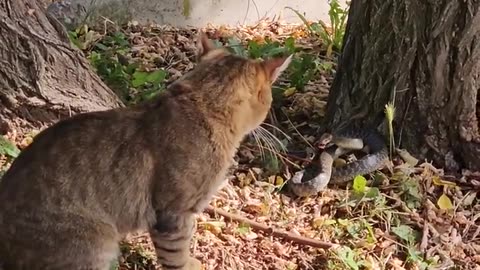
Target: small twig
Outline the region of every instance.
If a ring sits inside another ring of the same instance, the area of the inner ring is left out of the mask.
[[[429,228],[428,223],[425,219],[424,223],[423,232],[421,243],[420,245],[420,249],[422,252],[426,252],[427,246],[428,248],[429,232]]]
[[[303,158],[293,154],[288,154],[287,152],[286,157],[290,159],[295,159],[295,160],[304,162],[311,163],[312,161],[311,159]]]
[[[110,24],[115,26],[116,25],[115,22],[114,22],[111,20],[103,16],[99,16],[105,21],[103,22],[104,28],[104,34],[102,35],[106,36],[107,34],[107,23],[111,23]]]
[[[288,122],[296,132],[309,147],[314,148],[315,148],[315,147],[311,145],[309,141],[298,131],[297,127],[295,127],[295,126],[286,113],[282,111],[284,115],[287,119]]]
[[[301,236],[297,235],[284,231],[272,228],[268,226],[249,219],[235,214],[229,213],[221,209],[215,208],[209,205],[205,210],[208,214],[213,215],[218,214],[224,217],[237,222],[247,224],[253,229],[265,232],[274,236],[283,238],[294,242],[302,245],[306,245],[318,248],[326,249],[333,248],[337,247],[339,245],[331,243],[319,241],[314,239]]]

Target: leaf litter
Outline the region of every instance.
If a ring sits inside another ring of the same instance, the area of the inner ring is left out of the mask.
[[[300,199],[292,197],[281,189],[286,180],[308,160],[308,155],[314,152],[312,145],[318,137],[318,123],[324,115],[328,92],[335,73],[335,60],[325,58],[321,41],[311,36],[303,25],[285,24],[278,21],[265,19],[252,26],[231,27],[210,25],[204,29],[209,36],[226,45],[246,46],[249,41],[259,45],[268,42],[286,43],[293,36],[297,50],[311,54],[320,64],[328,67],[317,72],[300,87],[289,84],[289,78],[284,78],[279,84],[283,90],[264,126],[282,143],[293,147],[303,154],[290,155],[272,145],[279,142],[270,140],[270,146],[248,138],[241,146],[237,155],[237,164],[231,169],[227,183],[213,198],[209,207],[242,217],[242,220],[206,211],[197,217],[197,229],[191,249],[194,255],[203,262],[206,269],[480,269],[480,207],[478,194],[480,190],[480,173],[464,170],[462,175],[448,175],[428,162],[417,160],[404,150],[395,161],[393,171],[383,170],[366,177],[354,179],[352,187],[342,188],[331,187],[315,197]],[[119,55],[118,61],[135,62],[141,71],[150,72],[161,69],[167,72],[165,85],[169,84],[194,67],[196,46],[194,42],[198,29],[153,25],[140,25],[134,21],[121,28],[110,25],[108,29],[85,30],[90,40],[83,39],[84,54],[88,57],[104,35],[113,31],[124,33],[129,49]],[[117,269],[155,269],[155,257],[151,240],[145,232],[129,235],[122,244],[122,255]],[[0,152],[0,172],[7,169],[17,151],[8,142],[14,142],[20,150],[27,146],[34,135],[11,132],[2,137]],[[331,243],[331,248],[317,248],[297,240],[294,236],[301,236],[323,243]],[[278,230],[285,234],[272,234]],[[232,38],[241,42],[235,45]]]

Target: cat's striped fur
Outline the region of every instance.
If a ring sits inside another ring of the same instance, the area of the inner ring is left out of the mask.
[[[194,232],[194,215],[203,210],[224,179],[237,148],[244,136],[260,125],[266,116],[272,102],[271,85],[288,64],[291,57],[283,57],[260,61],[251,60],[232,55],[224,48],[216,48],[204,35],[199,35],[199,62],[195,68],[170,86],[167,91],[154,100],[137,106],[76,115],[60,122],[41,132],[13,163],[0,182],[0,259],[6,269],[17,270],[82,270],[106,270],[118,254],[118,241],[131,231],[149,230],[156,248],[159,263],[166,269],[200,269],[201,263],[189,255],[190,240]]]

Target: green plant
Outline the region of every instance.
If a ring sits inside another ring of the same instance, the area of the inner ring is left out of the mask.
[[[436,262],[435,259],[437,258],[424,258],[424,256],[413,244],[407,247],[407,262],[411,263],[416,265],[417,269],[423,270],[430,269],[431,266],[435,266]]]
[[[129,49],[130,49],[129,44],[123,33],[117,32],[111,36],[107,36],[95,44],[92,51],[88,57],[92,65],[98,74],[106,84],[114,90],[124,101],[127,101],[130,90],[130,83],[132,75],[138,67],[136,63],[131,64],[124,60],[124,56]]]
[[[303,90],[305,85],[314,78],[314,77],[319,70],[321,66],[320,60],[316,57],[310,54],[305,53],[293,58],[288,70],[289,77],[291,86],[293,86],[299,90]]]
[[[235,38],[232,37],[227,40],[227,44],[229,45],[225,46],[230,50],[231,53],[244,57],[248,57],[249,55],[247,49],[242,45],[240,41],[236,38]],[[215,41],[216,46],[222,46],[221,42],[220,42],[216,40]]]
[[[190,0],[183,0],[183,9],[182,14],[183,14],[185,18],[189,18],[191,13],[192,6]]]
[[[267,58],[280,55],[293,54],[300,50],[295,45],[295,39],[292,37],[286,38],[283,44],[277,41],[271,41],[270,39],[266,38],[264,43],[258,43],[254,41],[249,41],[245,47],[235,38],[228,39],[228,46],[232,53],[239,55],[256,59],[261,58]],[[321,62],[316,56],[306,53],[302,53],[294,56],[290,65],[287,71],[288,77],[290,81],[290,85],[300,90],[304,89],[305,84],[312,80],[319,70],[327,70],[331,69],[331,65],[325,64],[325,62]],[[280,90],[280,97],[284,89]]]
[[[16,145],[4,137],[5,136],[0,135],[0,156],[4,156],[6,157],[8,161],[12,161],[14,159],[19,155],[21,151],[18,149]],[[6,167],[0,166],[0,180],[6,171]]]
[[[87,25],[83,24],[71,31],[68,31],[68,36],[72,44],[83,51],[88,50],[92,47],[94,43],[100,39],[101,39],[101,35],[97,32],[90,29]]]
[[[395,115],[395,107],[393,102],[389,102],[389,103],[385,105],[385,109],[384,110],[386,117],[388,129],[389,137],[389,148],[390,158],[391,160],[393,156],[393,152],[395,148],[394,133],[393,126],[393,122]]]
[[[406,261],[415,264],[417,267],[417,269],[428,269],[434,262],[433,258],[428,258],[424,259],[422,252],[420,252],[416,246],[416,244],[421,237],[421,233],[415,230],[411,227],[406,225],[400,225],[392,227],[392,231],[404,244],[403,248],[406,249],[407,256]]]
[[[154,254],[140,245],[132,245],[125,242],[120,242],[120,249],[123,258],[122,263],[122,267],[119,267],[118,262],[112,263],[110,269],[110,270],[121,269],[125,269],[124,266],[128,269],[152,269],[155,256]]]
[[[272,41],[268,38],[265,39],[265,42],[261,43],[252,40],[247,43],[245,47],[238,39],[234,38],[229,38],[227,41],[227,46],[233,54],[240,55],[240,56],[254,58],[254,59],[261,58],[265,58],[274,57],[279,55],[292,54],[298,50],[295,46],[295,39],[292,37],[288,37],[283,44],[277,41]]]
[[[418,181],[408,176],[402,176],[404,177],[400,177],[399,182],[400,184],[399,189],[401,196],[402,201],[404,201],[407,207],[411,209],[415,209],[421,207],[422,200],[423,198],[420,185]]]
[[[15,158],[20,154],[20,150],[18,149],[16,145],[11,142],[4,137],[0,135],[0,155],[4,155],[11,158]]]
[[[135,71],[132,75],[131,85],[138,91],[138,94],[133,94],[133,103],[142,102],[140,101],[148,100],[154,97],[159,93],[165,89],[165,82],[167,75],[167,71],[160,69],[149,73],[141,71]]]
[[[102,80],[126,103],[135,103],[149,99],[165,89],[165,81],[167,77],[167,72],[162,69],[150,72],[142,71],[138,63],[131,63],[126,56],[129,52],[131,48],[126,36],[121,32],[115,32],[105,36],[99,40],[92,46],[88,59]],[[80,32],[71,33],[71,39],[74,44],[79,44],[80,37],[76,34],[81,33],[90,33],[84,31]],[[86,45],[79,48],[82,49],[86,50]]]
[[[113,260],[110,265],[110,266],[109,270],[115,270],[119,269],[119,264],[118,260]]]
[[[285,40],[284,45],[277,41],[273,42],[267,38],[264,43],[260,44],[254,41],[249,41],[247,46],[248,56],[254,58],[265,58],[274,57],[279,55],[292,54],[298,50],[295,46],[295,41],[293,37],[290,37]]]
[[[357,251],[353,250],[349,247],[348,246],[344,246],[339,248],[335,251],[336,255],[344,265],[345,269],[351,269],[355,270],[360,269],[360,267],[365,263],[361,260],[358,260],[359,255]]]
[[[340,6],[338,0],[330,0],[329,3],[330,8],[329,11],[329,17],[331,26],[330,30],[326,23],[320,20],[316,22],[310,24],[304,16],[299,11],[294,9],[290,7],[285,7],[296,13],[296,14],[303,22],[311,34],[319,37],[322,41],[326,43],[326,56],[331,58],[333,51],[339,52],[341,49],[346,28],[346,21],[348,14],[348,7],[344,9]]]

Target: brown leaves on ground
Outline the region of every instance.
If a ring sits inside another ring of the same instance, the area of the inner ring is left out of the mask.
[[[238,158],[239,163],[232,171],[226,186],[216,194],[211,203],[214,207],[243,216],[272,228],[326,242],[339,245],[329,250],[315,248],[271,235],[268,231],[254,230],[248,225],[218,215],[200,214],[197,220],[197,231],[192,247],[193,254],[204,263],[206,269],[426,269],[431,262],[433,269],[447,269],[455,266],[459,269],[480,269],[480,207],[478,197],[480,189],[480,173],[466,171],[461,175],[446,175],[443,171],[425,162],[418,165],[411,165],[413,158],[406,158],[408,163],[397,157],[392,173],[386,170],[371,175],[363,193],[356,190],[332,187],[312,198],[296,199],[281,189],[285,181],[309,157],[293,156],[277,151],[268,157],[269,151],[248,139],[239,150]],[[168,26],[142,25],[133,22],[122,29],[132,47],[125,57],[129,60],[139,61],[144,70],[167,69],[170,83],[194,67],[196,29],[179,29]],[[266,122],[281,128],[299,148],[305,152],[320,134],[316,134],[317,120],[323,116],[329,89],[335,70],[331,72],[322,72],[306,85],[304,90],[286,89],[280,106]],[[297,47],[316,55],[321,62],[320,42],[309,37],[303,26],[282,24],[278,22],[262,21],[256,25],[243,27],[209,26],[205,30],[211,37],[224,42],[233,36],[243,41],[253,40],[259,43],[264,42],[266,37],[283,42],[289,36],[295,37]],[[121,269],[155,269],[155,258],[152,244],[146,233],[130,236],[122,247]],[[8,138],[23,147],[31,141],[28,135],[7,134]],[[272,129],[280,140],[286,140],[285,136]],[[4,166],[6,162],[3,156],[0,165]],[[408,153],[403,152],[402,157],[408,157]]]

